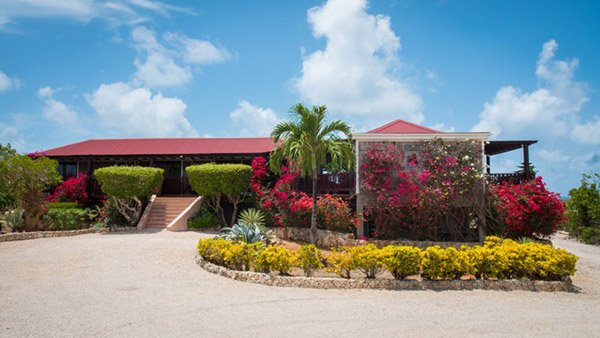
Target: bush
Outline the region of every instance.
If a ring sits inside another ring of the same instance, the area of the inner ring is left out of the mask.
[[[157,168],[136,166],[113,166],[111,167],[99,168],[94,171],[94,175],[98,181],[103,192],[110,196],[125,198],[145,198],[150,196],[153,190],[162,181],[164,169]]]
[[[254,265],[255,270],[261,272],[268,273],[272,271],[278,271],[280,275],[287,275],[291,272],[292,264],[295,259],[295,255],[289,250],[280,246],[271,245],[257,254]]]
[[[335,273],[339,276],[343,278],[349,279],[351,271],[355,269],[354,261],[348,247],[343,248],[334,250],[327,256],[328,267],[327,265],[326,271]]]
[[[207,210],[200,210],[198,214],[193,218],[188,221],[188,228],[193,229],[198,229],[209,228],[217,226],[219,222],[215,215],[211,212]]]
[[[426,279],[459,279],[464,275],[473,271],[469,257],[466,251],[460,251],[454,247],[442,248],[438,246],[432,246],[423,251],[422,268],[422,277]]]
[[[496,187],[492,187],[491,190],[496,193],[498,198],[497,207],[507,227],[507,235],[512,238],[539,236],[548,236],[554,233],[557,229],[565,220],[565,205],[558,194],[548,191],[540,176],[535,179],[536,180],[519,184],[514,184],[502,183]]]
[[[131,226],[137,224],[142,212],[143,203],[162,180],[164,169],[135,166],[114,166],[97,169],[94,171],[94,175],[100,184],[102,191],[109,196],[109,203],[118,210]]]
[[[23,209],[14,209],[16,210],[9,211],[2,214],[0,220],[8,227],[11,232],[17,232],[23,230],[24,222],[24,213]],[[0,230],[3,230],[1,226]]]
[[[350,252],[354,267],[364,273],[367,278],[376,278],[383,270],[385,254],[382,250],[378,248],[373,244],[368,244],[366,245],[361,245],[350,248]]]
[[[383,253],[384,259],[383,261],[385,269],[389,271],[397,279],[403,279],[409,276],[419,274],[422,257],[422,254],[420,249],[416,247],[406,246],[394,246],[390,245],[383,248]]]
[[[206,260],[210,262],[215,264],[225,266],[225,254],[229,248],[233,243],[229,241],[221,238],[208,238],[206,239],[200,239],[197,246],[198,252],[201,257]]]
[[[304,272],[306,277],[310,277],[314,271],[323,267],[323,257],[322,253],[315,245],[311,244],[303,245],[299,248],[298,256],[297,254],[295,265],[301,268]]]
[[[600,174],[597,173],[592,175],[584,175],[580,187],[572,189],[568,192],[570,198],[567,202],[567,221],[565,225],[565,229],[585,243],[596,244],[600,244]]]
[[[75,202],[80,207],[84,207],[88,203],[89,199],[86,187],[88,182],[88,176],[85,172],[76,177],[72,177],[65,181],[55,188],[54,193],[48,196],[47,200],[53,202]]]
[[[78,204],[75,202],[48,202],[47,205],[47,209],[71,209],[78,208]]]
[[[238,206],[244,199],[244,192],[249,189],[252,172],[251,166],[242,164],[219,164],[210,163],[206,164],[187,166],[186,170],[190,185],[199,195],[207,198],[208,205],[213,209],[220,220],[223,226],[228,225],[233,226],[237,216],[237,210]],[[221,206],[221,196],[225,196],[233,206],[233,212],[229,224],[225,219],[224,211]]]
[[[85,210],[76,208],[59,208],[57,209],[49,209],[47,213],[43,216],[43,220],[47,225],[49,230],[74,230],[84,228],[86,225],[87,213]]]
[[[242,271],[248,271],[250,270],[257,255],[264,248],[264,244],[261,242],[250,244],[242,242],[236,242],[238,243],[233,243],[228,247],[223,256],[224,261],[227,267],[231,269]]]

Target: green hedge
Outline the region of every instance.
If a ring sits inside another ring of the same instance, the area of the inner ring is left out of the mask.
[[[102,190],[105,194],[117,197],[127,198],[140,197],[146,197],[150,195],[155,187],[162,181],[164,170],[159,168],[144,167],[138,166],[114,166],[97,169],[94,171],[94,175],[100,184]]]
[[[211,197],[221,194],[226,195],[239,195],[248,189],[252,172],[251,166],[242,164],[219,164],[210,163],[206,164],[188,166],[186,169],[190,185],[200,196]]]

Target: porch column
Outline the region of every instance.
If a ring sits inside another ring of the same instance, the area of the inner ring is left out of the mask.
[[[363,213],[364,215],[364,206],[361,194],[360,193],[360,187],[359,166],[360,168],[359,159],[359,142],[357,139],[355,142],[355,170],[356,174],[355,179],[356,206],[356,210],[358,219],[357,230],[357,236],[360,237],[365,235],[364,226]]]
[[[93,177],[92,166],[92,158],[88,158],[87,163],[87,174],[89,178],[87,181],[86,187],[86,191],[90,194],[92,193],[92,181]]]
[[[489,155],[485,155],[486,161],[486,171],[488,175],[491,174],[490,160],[490,156]]]
[[[525,179],[528,180],[531,178],[530,175],[530,167],[529,158],[528,145],[524,144],[523,145],[523,153],[524,171]]]

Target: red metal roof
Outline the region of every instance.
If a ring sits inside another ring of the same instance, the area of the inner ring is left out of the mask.
[[[206,154],[250,154],[267,153],[271,151],[275,148],[273,143],[270,138],[264,137],[260,138],[151,138],[129,139],[92,139],[44,151],[47,156],[90,156],[145,155],[183,155]]]
[[[401,119],[396,120],[391,122],[370,131],[367,133],[377,133],[400,134],[414,134],[425,133],[429,134],[434,133],[440,133],[440,131],[418,125]]]

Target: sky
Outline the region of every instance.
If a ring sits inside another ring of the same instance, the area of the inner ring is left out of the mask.
[[[540,142],[530,147],[530,160],[551,189],[564,195],[578,184],[583,173],[600,172],[600,3],[595,1],[549,1],[368,0],[288,1],[266,0],[228,1],[80,0],[0,0],[0,144],[10,143],[19,151],[26,152],[47,149],[91,138],[144,137],[212,137],[267,136],[274,125],[287,118],[290,107],[297,103],[326,105],[333,119],[342,118],[360,133],[399,118],[444,131],[490,131],[493,139],[534,139]],[[522,160],[522,154],[517,151],[491,158],[492,172],[512,172]]]

